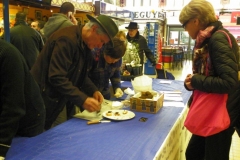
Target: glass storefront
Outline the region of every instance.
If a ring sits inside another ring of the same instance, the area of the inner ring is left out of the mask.
[[[195,41],[195,40],[192,39],[188,34],[188,32],[184,31],[184,29],[182,27],[178,26],[168,26],[167,29],[167,36],[168,34],[167,40],[165,45],[178,46],[183,46],[187,49],[193,49]]]

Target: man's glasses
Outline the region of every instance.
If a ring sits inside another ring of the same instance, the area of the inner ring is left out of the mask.
[[[190,20],[191,19],[187,20],[184,24],[183,22],[182,26],[184,28],[184,30],[187,24]]]

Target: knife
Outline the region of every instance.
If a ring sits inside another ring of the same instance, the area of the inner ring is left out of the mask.
[[[112,122],[109,120],[89,120],[91,121],[87,121],[88,126],[89,125],[92,124],[105,123]]]

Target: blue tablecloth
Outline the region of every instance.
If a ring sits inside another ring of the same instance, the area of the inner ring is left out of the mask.
[[[155,114],[137,112],[133,112],[137,115],[133,119],[125,121],[113,121],[109,123],[105,123],[93,125],[87,125],[85,120],[74,118],[33,138],[24,138],[18,137],[14,138],[10,149],[7,155],[6,159],[13,159],[20,160],[18,159],[32,160],[30,159],[39,160],[55,160],[53,159],[62,160],[68,159],[73,160],[111,160],[115,159],[122,160],[146,160],[153,159],[177,119],[183,108],[179,107],[173,107],[163,106],[159,112]],[[186,104],[190,96],[191,92],[186,91],[182,81],[174,81],[170,84],[159,84],[160,79],[153,79],[153,90],[166,90],[171,91],[178,90],[182,92],[183,101]],[[147,122],[141,122],[138,120],[142,117],[148,118]],[[126,87],[131,87],[131,82],[121,84]]]

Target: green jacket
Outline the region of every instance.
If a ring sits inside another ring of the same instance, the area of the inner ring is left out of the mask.
[[[48,38],[56,31],[60,29],[65,27],[72,26],[73,24],[67,16],[61,13],[54,13],[48,20],[44,26],[43,31],[44,36],[47,38]]]
[[[41,35],[35,30],[27,25],[26,22],[20,20],[15,23],[14,28],[13,26],[10,30],[10,41],[21,53],[25,59],[28,66],[30,70],[37,58],[37,57],[42,49],[44,44],[43,43]],[[2,39],[4,36],[5,35],[2,35]]]

